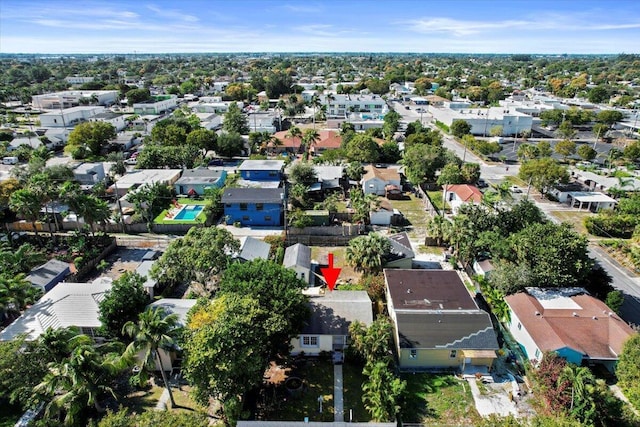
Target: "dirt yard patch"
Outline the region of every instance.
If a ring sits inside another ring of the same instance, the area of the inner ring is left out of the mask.
[[[338,283],[358,283],[361,277],[361,273],[356,272],[353,268],[347,264],[345,257],[346,247],[323,247],[313,246],[311,249],[311,259],[322,263],[327,262],[329,252],[334,254],[334,267],[340,267],[342,270],[338,279]]]

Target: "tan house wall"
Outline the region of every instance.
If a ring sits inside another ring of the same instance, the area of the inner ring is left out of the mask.
[[[445,349],[417,349],[417,355],[414,359],[410,357],[410,349],[400,349],[400,358],[399,362],[400,368],[457,368],[461,366],[463,359],[461,350],[456,350],[456,357],[450,357],[451,350]]]
[[[301,336],[292,339],[291,341],[292,349],[291,354],[298,354],[302,352],[306,354],[313,355],[317,355],[323,351],[333,351],[333,335],[308,335],[311,336],[319,336],[318,347],[306,347],[301,345],[302,340]]]

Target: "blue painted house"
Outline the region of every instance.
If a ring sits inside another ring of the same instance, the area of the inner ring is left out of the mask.
[[[231,188],[224,191],[221,201],[224,205],[224,212],[227,224],[232,224],[238,222],[243,226],[281,226],[283,222],[283,208],[284,190],[280,188]]]
[[[205,168],[198,168],[196,169],[188,169],[183,171],[181,177],[174,183],[174,187],[177,194],[189,195],[193,195],[194,192],[199,195],[203,195],[206,189],[211,188],[220,188],[224,185],[227,176],[227,172],[223,170],[212,170]]]
[[[281,160],[245,160],[238,168],[242,179],[250,181],[281,181],[283,177],[283,173],[285,162]]]

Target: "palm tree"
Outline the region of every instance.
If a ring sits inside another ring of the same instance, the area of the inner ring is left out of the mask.
[[[17,190],[10,196],[9,203],[10,209],[18,214],[31,223],[37,239],[39,239],[38,231],[36,226],[36,222],[39,218],[41,206],[41,201],[37,194],[32,189],[26,188],[24,189]]]
[[[439,214],[430,218],[427,223],[427,233],[433,238],[435,238],[438,246],[442,246],[444,238],[447,233],[447,227],[451,227],[451,222]]]
[[[17,317],[26,306],[34,303],[41,295],[41,291],[25,279],[25,274],[21,273],[14,276],[4,274],[0,276],[0,314],[9,318]]]
[[[89,345],[93,344],[93,340],[89,336],[82,334],[79,328],[75,327],[66,327],[57,329],[49,328],[39,337],[39,344],[52,359],[57,362],[61,362],[69,357],[74,349],[82,345]]]
[[[169,394],[172,407],[176,406],[163,363],[160,354],[160,350],[171,351],[175,349],[176,345],[176,337],[178,329],[178,317],[174,314],[168,314],[160,307],[149,308],[139,315],[139,320],[137,324],[130,321],[125,324],[123,328],[123,333],[133,338],[133,342],[129,344],[125,352],[126,357],[131,358],[135,357],[138,353],[142,352],[142,366],[139,375],[142,380],[146,379],[147,371],[152,370],[156,366],[160,368],[164,384]]]
[[[388,363],[384,361],[379,361],[365,365],[363,372],[367,379],[362,386],[363,393],[362,400],[365,407],[372,417],[372,421],[381,422],[394,420],[400,408],[398,402],[406,387],[406,383],[395,376],[389,368]]]
[[[568,364],[562,371],[558,379],[558,386],[559,386],[566,381],[569,382],[571,389],[571,402],[570,411],[572,411],[577,402],[581,406],[587,403],[588,395],[588,385],[594,384],[595,380],[592,373],[587,367],[583,367],[572,364]]]
[[[99,412],[105,411],[100,404],[101,396],[107,393],[115,397],[113,390],[109,385],[120,367],[114,355],[103,355],[100,348],[88,343],[79,345],[73,349],[69,358],[59,363],[54,362],[49,365],[49,371],[41,383],[34,388],[35,393],[43,393],[53,397],[46,408],[45,415],[48,418],[55,414],[65,413],[64,424],[69,425],[77,424],[79,414],[88,406],[92,406]]]
[[[389,240],[377,233],[371,233],[371,234],[353,239],[349,243],[346,249],[345,257],[347,262],[357,270],[362,271],[367,274],[376,272],[381,270],[383,266],[385,257],[389,254],[391,248]]]
[[[328,113],[330,108],[330,102],[335,100],[336,99],[334,94],[333,93],[329,93],[325,95],[325,97],[326,105],[325,103],[326,108],[326,112]]]
[[[10,274],[27,273],[34,267],[45,262],[48,258],[42,252],[38,251],[35,247],[28,243],[23,244],[16,249],[12,248],[5,243],[0,243],[0,270]]]
[[[310,154],[312,149],[320,138],[319,134],[315,129],[305,129],[302,139],[302,143],[304,144],[306,153],[306,158],[307,162],[310,158]]]
[[[97,198],[97,197],[90,195],[82,195],[80,201],[78,214],[83,218],[85,222],[89,224],[93,236],[95,236],[94,223],[104,223],[111,217],[111,212],[106,202]]]
[[[317,108],[321,106],[321,103],[318,96],[314,94],[310,102],[310,103],[313,108],[313,128],[315,131],[316,113]]]
[[[294,146],[294,139],[297,138],[301,138],[302,136],[302,131],[296,126],[292,126],[287,132],[286,136],[291,139],[292,145],[293,148]]]

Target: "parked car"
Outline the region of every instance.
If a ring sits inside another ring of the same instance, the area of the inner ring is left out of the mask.
[[[485,179],[479,179],[476,184],[477,187],[480,188],[484,188],[488,186],[488,184],[483,180]]]
[[[223,166],[224,164],[223,160],[221,159],[213,159],[208,162],[208,166]]]
[[[514,185],[510,187],[510,191],[514,193],[520,193],[524,192],[518,187]]]

